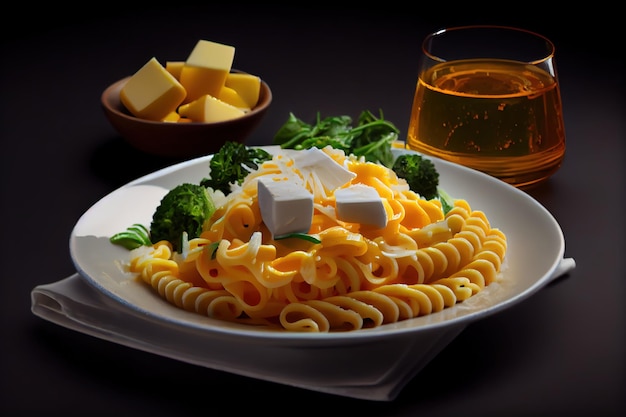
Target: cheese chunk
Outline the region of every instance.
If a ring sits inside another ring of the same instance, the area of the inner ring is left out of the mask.
[[[311,148],[295,153],[293,158],[295,167],[300,171],[306,182],[313,176],[317,176],[320,182],[328,191],[332,191],[344,185],[356,177],[356,174],[350,171],[346,168],[338,163],[330,156],[323,151],[317,148]]]
[[[362,184],[355,184],[348,187],[335,190],[336,208],[337,219],[347,222],[371,225],[381,229],[387,225],[387,214],[382,200],[377,191],[373,187]]]
[[[261,81],[260,77],[251,74],[239,73],[229,73],[225,81],[225,86],[231,88],[236,91],[239,96],[245,101],[250,109],[254,108],[258,102],[260,94]]]
[[[160,121],[167,122],[178,122],[180,119],[180,114],[175,111],[170,113],[165,117]]]
[[[144,119],[158,121],[165,119],[169,115],[176,110],[186,97],[186,92],[183,86],[153,57],[129,79],[120,92],[120,99],[127,110],[135,116]]]
[[[313,211],[313,197],[311,193],[303,187],[290,181],[275,181],[270,178],[265,178],[261,177],[258,181],[258,201],[261,214],[263,221],[273,235],[271,236],[278,236],[291,233],[307,233],[310,229],[312,223]]]
[[[234,119],[243,116],[246,112],[209,95],[205,95],[190,103],[181,105],[178,109],[178,112],[181,117],[188,118],[196,122],[204,122],[211,123],[224,121]]]
[[[180,80],[180,75],[182,71],[183,66],[185,65],[185,61],[166,61],[165,68],[168,72],[172,74],[177,80]]]
[[[204,95],[208,94],[218,98],[221,88],[225,85],[225,81],[231,69],[234,58],[235,48],[231,46],[204,40],[199,40],[185,62],[180,74],[180,82],[186,90],[187,94],[185,103],[193,101]]]
[[[235,90],[229,87],[223,86],[218,97],[221,100],[244,111],[250,111],[251,107],[244,100]]]

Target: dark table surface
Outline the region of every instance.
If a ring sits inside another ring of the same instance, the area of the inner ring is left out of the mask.
[[[1,367],[0,414],[13,415],[174,415],[242,413],[265,410],[273,415],[335,415],[341,410],[355,416],[542,415],[621,416],[625,408],[625,324],[624,163],[625,158],[623,66],[615,16],[608,9],[574,11],[575,17],[561,20],[557,12],[535,19],[509,14],[484,18],[476,11],[447,16],[441,4],[419,13],[387,2],[367,11],[362,4],[351,8],[320,4],[310,8],[225,6],[213,9],[178,4],[147,10],[92,6],[91,12],[50,7],[3,16],[1,159],[0,169],[2,237]],[[237,46],[234,67],[260,75],[273,88],[274,104],[247,144],[268,144],[290,112],[312,122],[316,114],[357,116],[363,110],[384,111],[385,117],[406,132],[417,73],[417,51],[424,34],[440,27],[473,23],[512,24],[541,32],[555,41],[567,136],[567,154],[563,166],[547,183],[529,193],[551,212],[563,228],[567,255],[578,262],[575,271],[507,310],[471,324],[408,384],[394,402],[372,402],[323,394],[198,367],[97,339],[44,321],[30,312],[30,291],[37,285],[56,281],[74,273],[68,245],[69,234],[82,213],[108,193],[134,178],[179,161],[147,156],[129,147],[107,122],[100,107],[100,94],[107,85],[138,70],[152,55],[162,61],[183,59],[200,38]],[[591,34],[602,34],[602,41],[593,41]]]

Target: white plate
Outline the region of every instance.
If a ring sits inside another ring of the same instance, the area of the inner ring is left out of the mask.
[[[560,225],[545,208],[527,194],[501,181],[479,172],[431,157],[440,174],[440,186],[453,197],[466,199],[473,209],[484,211],[492,225],[505,233],[509,242],[502,282],[492,284],[470,299],[437,313],[369,329],[337,333],[292,333],[284,331],[271,331],[216,320],[175,307],[158,296],[152,288],[123,272],[121,264],[129,258],[128,250],[109,243],[109,237],[135,223],[149,225],[155,208],[169,189],[184,182],[198,182],[209,175],[210,155],[171,166],[133,181],[106,196],[84,213],[75,226],[70,237],[70,252],[77,270],[87,282],[137,315],[162,325],[193,333],[221,351],[219,366],[208,358],[201,364],[232,372],[324,391],[343,390],[345,395],[375,399],[391,399],[408,380],[471,322],[503,310],[527,298],[546,285],[564,255],[565,245]],[[257,356],[253,363],[241,345],[254,342]]]

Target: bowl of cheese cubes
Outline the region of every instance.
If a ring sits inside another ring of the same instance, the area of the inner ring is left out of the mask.
[[[175,158],[200,156],[217,152],[226,141],[243,142],[260,123],[272,101],[272,93],[268,84],[257,75],[231,68],[236,50],[232,46],[200,39],[185,61],[168,61],[161,63],[156,57],[152,57],[132,75],[117,81],[105,89],[101,96],[101,104],[106,117],[117,132],[134,148],[152,155]]]

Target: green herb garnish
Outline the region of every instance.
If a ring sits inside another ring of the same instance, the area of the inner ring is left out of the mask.
[[[116,234],[110,237],[110,242],[130,250],[143,246],[149,246],[152,244],[149,236],[149,232],[147,228],[140,224],[133,224],[124,231]]]
[[[291,238],[296,238],[304,240],[312,243],[317,244],[321,243],[321,240],[311,235],[305,233],[301,233],[295,232],[277,236],[274,237],[274,240],[279,240]]]
[[[361,112],[357,125],[353,126],[353,121],[351,117],[345,115],[328,117],[321,119],[319,112],[315,124],[309,124],[297,118],[294,114],[290,113],[288,120],[276,133],[273,143],[284,149],[294,149],[299,150],[308,149],[313,147],[322,148],[329,145],[337,149],[341,149],[347,154],[353,154],[371,162],[377,162],[391,168],[394,157],[391,152],[391,143],[398,139],[399,131],[392,123],[383,119],[382,110],[378,119],[368,110]]]
[[[208,245],[208,246],[210,250],[210,259],[212,260],[216,259],[217,250],[219,246],[220,242],[219,241],[217,242],[213,242]]]

